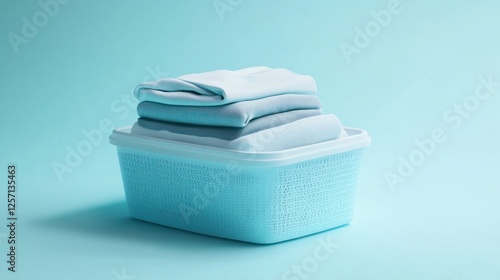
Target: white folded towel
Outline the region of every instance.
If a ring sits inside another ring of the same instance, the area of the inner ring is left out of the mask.
[[[316,94],[316,85],[314,79],[310,76],[298,74],[286,69],[273,69],[268,67],[258,66],[235,71],[225,70],[220,70],[182,76],[175,78],[166,78],[151,82],[144,83],[136,87],[134,91],[134,96],[140,101],[147,101],[160,103],[164,104],[186,106],[217,106],[242,101],[258,99],[287,93],[298,94]]]

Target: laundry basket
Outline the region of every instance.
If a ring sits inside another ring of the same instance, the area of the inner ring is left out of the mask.
[[[268,244],[296,238],[347,224],[352,219],[363,148],[371,142],[365,130],[346,128],[348,136],[335,140],[274,152],[243,152],[185,143],[131,134],[128,127],[114,130],[109,141],[117,147],[118,155],[128,208],[131,216],[138,219],[180,229],[209,235],[255,243]]]

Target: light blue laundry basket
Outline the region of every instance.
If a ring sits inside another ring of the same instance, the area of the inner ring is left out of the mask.
[[[296,238],[347,224],[352,219],[363,148],[371,142],[365,130],[346,128],[348,136],[344,138],[276,152],[254,153],[242,152],[166,140],[131,134],[129,127],[115,130],[109,140],[117,147],[127,203],[130,215],[135,218],[171,227],[209,235],[255,243],[268,244]]]

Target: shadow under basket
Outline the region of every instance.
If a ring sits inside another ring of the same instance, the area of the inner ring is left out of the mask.
[[[348,224],[352,219],[363,148],[370,144],[370,138],[363,129],[346,128],[348,137],[275,152],[243,152],[185,143],[131,134],[130,127],[115,129],[110,137],[110,143],[117,146],[118,155],[128,208],[132,217],[142,220],[188,231],[225,238],[255,243],[268,244],[296,238]]]

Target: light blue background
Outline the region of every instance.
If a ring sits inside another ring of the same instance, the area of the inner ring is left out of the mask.
[[[370,12],[385,9],[390,1],[281,1],[245,0],[219,17],[211,0],[165,1],[87,1],[73,0],[67,3],[16,52],[6,36],[10,32],[20,35],[24,17],[32,22],[33,15],[43,10],[36,1],[1,1],[0,6],[0,123],[0,182],[0,279],[128,279],[125,274],[137,280],[177,279],[280,279],[294,265],[299,265],[312,256],[321,239],[331,238],[340,246],[310,274],[308,279],[498,279],[500,247],[500,148],[500,86],[456,129],[442,118],[446,111],[473,95],[481,77],[492,75],[493,80],[500,81],[500,5],[498,1],[448,2],[400,0],[401,11],[348,62],[340,47],[342,43],[354,44],[355,27],[363,28],[374,19]],[[130,125],[138,118],[133,108],[120,98],[129,98],[133,87],[144,80],[219,69],[236,69],[257,65],[283,67],[315,77],[325,112],[337,114],[345,125],[366,129],[372,137],[373,143],[365,152],[354,221],[349,226],[293,241],[270,246],[258,246],[188,233],[129,219],[126,208],[115,147],[108,144],[106,135],[71,173],[65,173],[59,181],[52,168],[54,162],[64,163],[67,146],[74,148],[85,138],[81,131],[97,129],[102,120],[109,119],[115,127]],[[18,273],[6,271],[6,169],[10,162],[18,166]],[[391,188],[385,178],[387,172],[397,172],[400,156],[406,158],[418,148],[413,141],[429,138],[435,128],[441,128],[448,137],[404,181]]]

